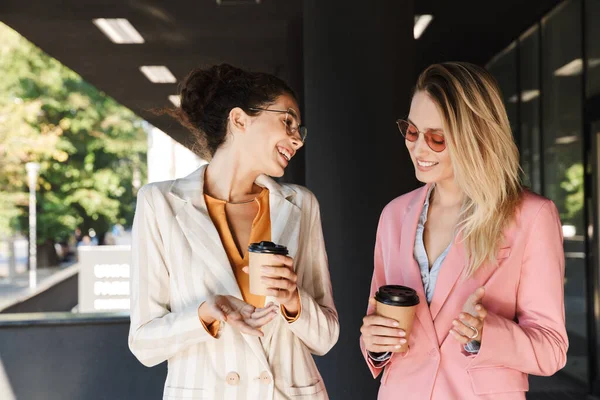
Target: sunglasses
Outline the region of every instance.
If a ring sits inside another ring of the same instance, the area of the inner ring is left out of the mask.
[[[425,141],[431,150],[438,153],[443,151],[446,147],[445,139],[442,131],[440,130],[429,129],[423,132],[420,132],[416,126],[408,121],[400,119],[396,121],[396,122],[403,137],[410,142],[415,142],[418,140],[419,134],[422,133],[425,139]]]

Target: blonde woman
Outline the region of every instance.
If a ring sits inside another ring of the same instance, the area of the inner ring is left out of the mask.
[[[335,345],[339,334],[338,315],[334,304],[317,200],[311,192],[301,186],[278,183],[270,177],[281,177],[306,137],[296,96],[286,83],[271,74],[249,72],[225,64],[191,71],[181,86],[181,107],[168,112],[193,130],[203,153],[211,161],[185,178],[146,185],[139,192],[133,229],[131,293],[131,324],[128,347],[145,366],[153,366],[168,360],[168,372],[162,399],[259,400],[327,400],[327,392],[312,355],[324,355]],[[262,282],[269,288],[266,296],[251,293],[247,271],[249,243],[272,241],[287,248],[290,256],[278,255],[283,267],[261,266]]]
[[[561,225],[555,204],[522,188],[519,177],[518,154],[498,87],[490,74],[480,67],[465,63],[444,63],[430,66],[419,76],[407,121],[399,120],[398,125],[414,165],[417,179],[426,185],[391,202],[382,213],[376,238],[375,261],[368,312],[361,329],[361,348],[374,378],[383,371],[379,400],[395,399],[401,392],[406,399],[417,400],[525,399],[529,374],[550,376],[565,365],[568,342],[565,328],[563,283],[564,265]],[[393,284],[414,288],[420,299],[410,337],[391,320],[375,315],[373,297],[381,286]]]

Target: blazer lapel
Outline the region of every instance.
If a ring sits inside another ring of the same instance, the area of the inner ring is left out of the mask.
[[[269,191],[269,201],[271,224],[271,241],[277,244],[287,246],[290,257],[295,258],[298,249],[301,217],[301,209],[291,201],[297,193],[288,187],[282,186],[269,177],[262,175],[255,181],[259,186],[266,187]],[[275,297],[267,296],[265,301],[267,305],[270,302],[276,302]],[[273,325],[269,324],[265,328],[267,329]]]
[[[225,293],[243,299],[219,235],[209,215],[204,198],[204,178],[207,165],[204,165],[187,177],[175,181],[171,189],[171,194],[185,202],[176,213],[176,218],[190,244],[195,252],[206,261],[207,266],[223,286]],[[260,176],[255,183],[270,190],[270,209],[272,241],[287,246],[291,257],[297,253],[301,213],[300,209],[289,200],[295,195],[295,191],[287,187],[283,187],[267,176]],[[261,341],[258,337],[241,334],[266,371],[270,369]],[[275,298],[267,297],[266,302],[274,302]]]
[[[200,211],[189,202],[176,217],[192,247],[202,257],[206,260],[206,264],[226,291],[217,294],[226,294],[231,295],[243,301],[243,298],[239,286],[231,268],[229,260],[220,240],[220,237],[208,213],[198,212]],[[240,333],[255,355],[259,359],[265,371],[270,369],[264,350],[258,337]],[[208,245],[203,244],[205,240],[208,241]],[[200,201],[204,202],[203,194]]]
[[[301,214],[300,208],[290,201],[295,196],[296,192],[289,188],[280,185],[266,175],[262,175],[256,180],[256,184],[269,190],[269,202],[271,225],[271,241],[277,244],[284,245],[288,248],[290,257],[294,258],[298,248],[298,243]],[[282,322],[272,321],[263,327],[264,339],[256,337],[244,335],[244,337],[262,363],[265,370],[271,370],[262,345],[261,340],[271,340],[276,324]],[[271,302],[276,303],[276,299],[268,295],[265,300],[265,304]]]
[[[270,207],[271,229],[271,238],[274,243],[287,246],[290,257],[294,258],[298,249],[298,245],[301,215],[301,210],[297,205],[290,201],[297,194],[292,189],[281,186],[265,176],[262,176],[257,180],[257,184],[268,188],[270,192],[269,203]]]
[[[439,346],[432,319],[423,286],[420,269],[418,264],[414,257],[414,247],[418,223],[429,187],[429,184],[421,189],[421,191],[410,204],[402,223],[401,244],[400,254],[401,258],[404,262],[400,269],[402,272],[404,285],[408,286],[416,290],[420,300],[417,310],[416,315],[427,334],[432,342]]]
[[[228,294],[242,299],[242,296],[217,230],[212,221],[208,212],[203,193],[204,181],[204,175],[207,164],[186,177],[175,181],[171,189],[171,194],[182,200],[184,204],[176,212],[176,218],[193,251],[206,262],[207,267],[226,291],[218,294]]]
[[[437,280],[436,285],[430,307],[431,316],[435,320],[463,272],[466,265],[465,249],[457,235],[454,239],[446,258],[442,264]]]

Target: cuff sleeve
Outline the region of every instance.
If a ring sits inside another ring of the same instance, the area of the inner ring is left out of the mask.
[[[282,304],[280,307],[280,309],[283,316],[288,323],[292,323],[296,321],[300,316],[302,311],[302,307],[301,302],[299,297],[299,293],[298,292],[297,297],[299,308],[297,314],[293,316],[292,317]]]
[[[201,318],[198,310],[198,314],[197,316],[206,332],[210,334],[213,338],[218,338],[221,324],[218,320],[212,322],[212,323],[208,324]],[[198,309],[199,310],[200,306]]]
[[[200,320],[204,328],[209,334],[215,338],[219,337],[218,336],[219,331],[220,327],[220,321],[215,321],[210,324],[207,325],[201,318]]]

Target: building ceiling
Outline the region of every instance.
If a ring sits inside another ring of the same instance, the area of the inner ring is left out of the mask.
[[[0,5],[0,20],[14,29],[52,56],[81,75],[86,80],[185,145],[189,136],[185,129],[167,117],[158,117],[148,112],[151,108],[169,106],[168,96],[177,93],[177,84],[153,84],[138,70],[141,65],[166,65],[179,81],[195,66],[225,62],[251,69],[274,73],[288,81],[301,93],[302,27],[302,0],[261,0],[259,5],[253,0],[223,0],[224,5],[218,5],[216,0],[181,0],[168,2],[155,0],[1,0]],[[483,64],[558,3],[558,0],[449,1],[445,0],[416,0],[415,14],[434,14],[434,20],[416,44],[415,65],[418,71],[433,62],[448,60],[463,60]],[[91,21],[96,18],[127,18],[146,41],[142,44],[114,44]]]
[[[419,70],[432,63],[443,61],[468,61],[483,65],[487,63],[491,58],[506,47],[557,5],[562,2],[558,0],[492,0],[461,0],[457,1],[437,0],[415,0],[415,14],[433,14],[435,18],[423,35],[417,42],[416,50],[417,54],[417,66]]]

